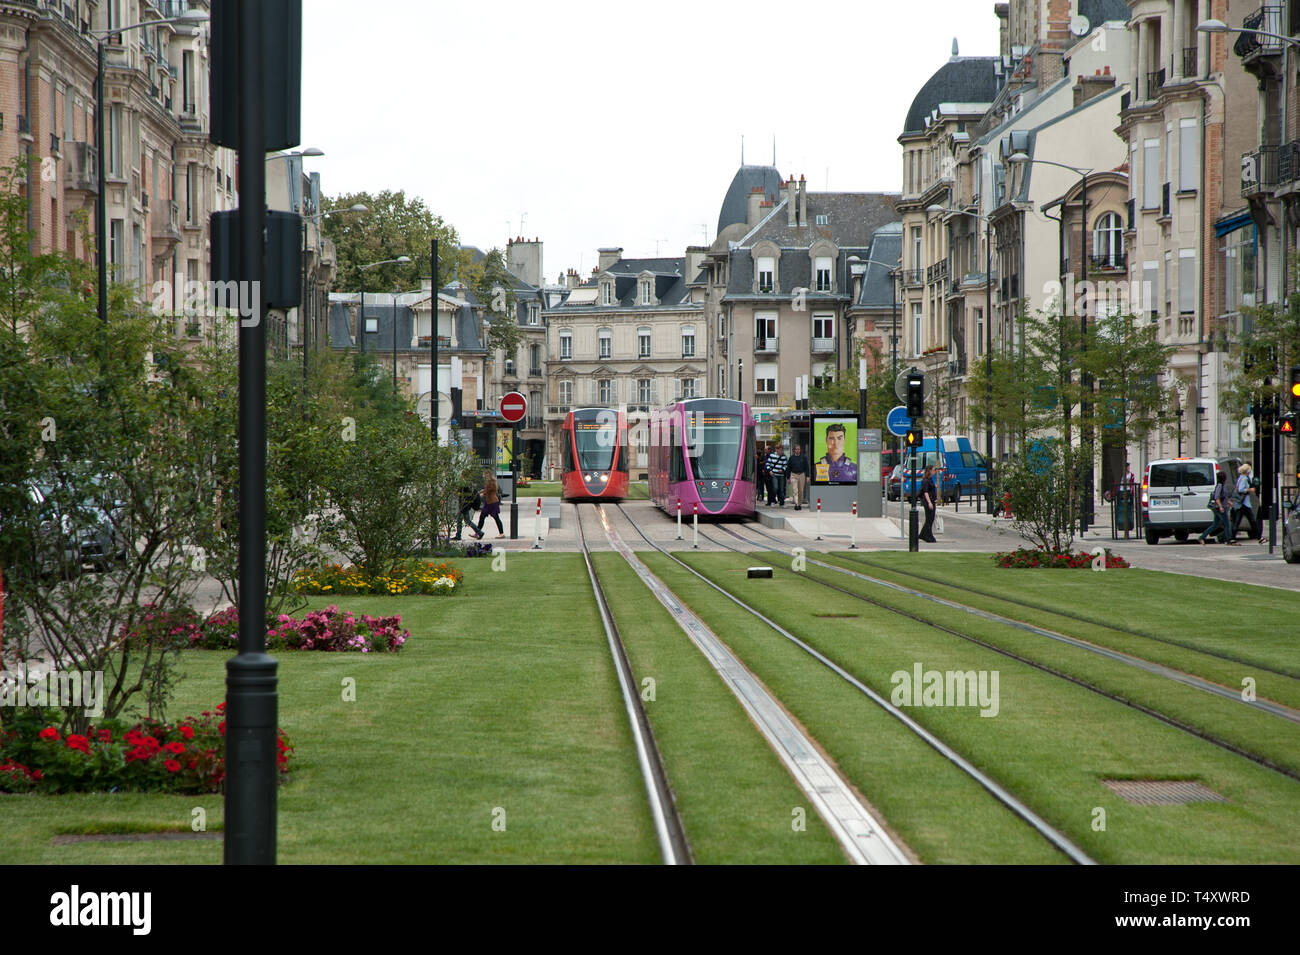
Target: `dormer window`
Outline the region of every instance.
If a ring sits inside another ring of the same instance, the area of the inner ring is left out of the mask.
[[[535,302],[528,303],[527,318],[527,324],[531,326],[535,326],[539,324],[540,309],[539,304]]]
[[[817,214],[815,217],[815,224],[819,226],[824,226],[828,225],[828,214]]]
[[[613,283],[610,281],[605,281],[601,283],[601,304],[607,306],[613,304]]]
[[[815,261],[815,272],[816,290],[820,292],[827,292],[832,291],[832,258],[827,256],[816,256]]]
[[[653,304],[652,299],[652,290],[653,286],[651,281],[647,279],[643,279],[640,283],[641,300],[640,305],[647,306]]]
[[[759,256],[757,260],[758,291],[769,293],[774,290],[774,272],[775,262],[774,257],[766,256]]]

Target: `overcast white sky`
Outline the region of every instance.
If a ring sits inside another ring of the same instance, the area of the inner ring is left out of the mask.
[[[776,165],[783,175],[807,176],[811,190],[897,191],[901,184],[901,150],[896,140],[912,99],[923,83],[949,58],[954,36],[963,55],[992,55],[998,49],[993,0],[832,0],[815,3],[658,0],[637,6],[588,0],[469,2],[310,0],[304,4],[303,145],[325,150],[307,169],[320,171],[325,193],[404,188],[457,228],[463,242],[488,249],[520,234],[543,240],[545,278],[552,283],[569,266],[589,275],[600,246],[622,246],[626,256],[682,255],[686,245],[714,240],[720,203],[740,161],[742,134],[747,163],[769,163],[776,138]],[[813,86],[831,89],[829,98],[815,98]]]

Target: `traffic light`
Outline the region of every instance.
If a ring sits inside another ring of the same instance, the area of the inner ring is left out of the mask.
[[[911,371],[907,379],[907,416],[914,421],[924,416],[924,375],[917,371]]]
[[[923,441],[923,433],[921,429],[917,428],[911,428],[906,431],[905,440],[905,446],[909,451],[919,449]]]
[[[1292,414],[1300,414],[1300,366],[1293,366],[1290,370],[1290,410]]]
[[[1293,414],[1282,415],[1280,427],[1280,433],[1285,434],[1296,434],[1296,416]]]

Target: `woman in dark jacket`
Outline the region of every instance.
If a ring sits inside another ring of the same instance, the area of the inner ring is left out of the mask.
[[[483,503],[475,533],[476,539],[482,539],[483,535],[482,531],[486,518],[490,516],[495,522],[498,529],[498,537],[504,537],[504,528],[500,518],[500,502],[498,484],[494,475],[489,471],[484,471],[484,487],[482,493],[482,499]]]

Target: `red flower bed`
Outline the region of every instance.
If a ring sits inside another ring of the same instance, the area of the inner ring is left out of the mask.
[[[1009,552],[1000,552],[993,555],[996,565],[1003,568],[1072,568],[1076,569],[1093,567],[1096,558],[1091,553],[1079,552],[1055,554],[1042,550],[1035,550],[1022,548]],[[1105,569],[1121,569],[1131,567],[1124,558],[1106,551],[1104,558]]]
[[[90,729],[86,735],[71,734],[64,739],[40,709],[20,711],[0,736],[0,792],[82,792],[123,791],[197,793],[220,792],[225,778],[225,703],[171,725],[149,719],[129,727],[116,720]],[[293,748],[283,730],[277,732],[277,764],[281,781],[286,780]]]

